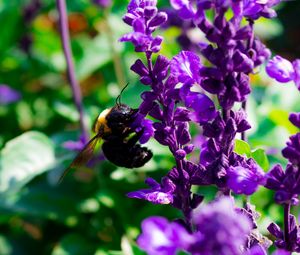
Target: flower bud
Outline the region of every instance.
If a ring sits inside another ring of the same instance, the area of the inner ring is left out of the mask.
[[[292,63],[289,61],[279,56],[275,56],[273,59],[269,60],[269,61],[266,67],[266,70],[268,74],[271,78],[273,78],[279,82],[284,83],[288,82],[292,80],[293,80],[294,73],[294,69]]]
[[[186,154],[185,150],[181,149],[178,149],[175,154],[175,156],[177,160],[181,160],[185,158]]]

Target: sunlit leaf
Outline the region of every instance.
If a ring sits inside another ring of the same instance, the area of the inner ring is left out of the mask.
[[[251,155],[252,157],[263,170],[266,171],[269,169],[269,164],[270,166],[268,159],[264,150],[262,149],[259,149],[252,151]]]
[[[281,109],[274,109],[270,112],[269,117],[276,125],[277,125],[281,126],[285,128],[291,133],[295,133],[298,131],[296,127],[292,125],[288,118],[289,114],[289,112],[285,110]]]
[[[282,34],[283,30],[283,27],[279,21],[272,19],[259,19],[257,23],[256,21],[255,28],[255,33],[261,38],[266,39],[270,39]]]
[[[250,145],[246,142],[242,140],[236,139],[235,141],[235,145],[234,150],[237,154],[242,155],[246,155],[247,157],[251,157],[251,150]]]
[[[54,103],[54,109],[57,113],[71,121],[75,122],[79,120],[79,114],[74,105],[66,104],[58,101]]]
[[[45,135],[39,132],[32,131],[23,134],[6,143],[6,144],[0,154],[0,192],[16,192],[36,176],[51,168],[55,162],[54,146],[50,139]]]
[[[13,250],[11,243],[9,241],[5,236],[1,235],[0,236],[0,254],[3,255],[8,255],[12,254],[12,250]]]
[[[86,213],[94,213],[98,211],[100,207],[100,206],[97,200],[93,198],[88,198],[90,199],[87,199],[81,203],[80,202],[79,208],[81,212]]]
[[[78,42],[78,48],[80,45],[82,52],[83,50],[82,56],[76,63],[77,76],[78,76],[80,80],[85,78],[99,68],[110,61],[112,58],[110,46],[108,38],[104,35],[100,35],[92,40],[86,37],[82,36]]]

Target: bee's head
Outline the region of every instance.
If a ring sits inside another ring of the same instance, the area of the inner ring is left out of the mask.
[[[124,104],[116,104],[118,105],[114,106],[106,116],[107,124],[110,129],[111,129],[113,133],[122,133],[131,126],[131,125],[138,110],[137,109],[133,109],[130,107]]]

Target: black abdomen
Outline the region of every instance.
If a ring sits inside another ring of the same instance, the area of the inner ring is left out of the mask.
[[[137,168],[142,166],[145,164],[151,159],[153,155],[151,151],[145,147],[142,147],[140,144],[130,145],[121,140],[115,140],[113,141],[105,141],[102,146],[102,148],[103,152],[107,159],[117,166],[129,168]]]

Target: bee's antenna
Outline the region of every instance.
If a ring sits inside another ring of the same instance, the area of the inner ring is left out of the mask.
[[[121,98],[122,94],[124,91],[129,85],[129,83],[127,83],[122,89],[120,93],[116,99],[116,102],[117,106],[120,106],[121,102]]]

